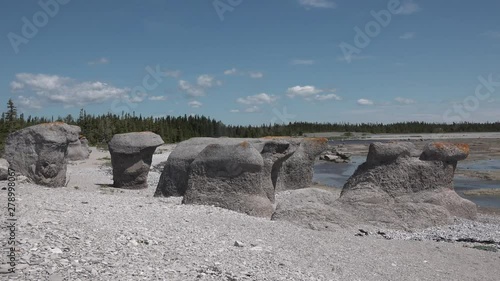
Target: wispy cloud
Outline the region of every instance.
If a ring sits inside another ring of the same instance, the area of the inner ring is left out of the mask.
[[[405,0],[407,1],[402,1],[401,7],[400,8],[398,14],[403,15],[410,15],[418,12],[422,10],[419,5],[412,0]]]
[[[167,97],[165,96],[150,96],[148,99],[152,101],[163,101],[167,100]]]
[[[205,92],[204,89],[198,86],[192,84],[187,81],[183,80],[180,80],[178,84],[179,84],[179,89],[187,94],[188,96],[195,97],[205,96]]]
[[[261,93],[252,96],[248,96],[244,98],[239,98],[238,97],[237,102],[241,104],[253,105],[258,104],[268,104],[273,102],[277,100],[277,97],[273,95],[269,95],[265,93]]]
[[[184,92],[190,97],[200,97],[206,95],[206,89],[211,88],[215,86],[220,86],[223,82],[216,80],[214,76],[206,74],[201,74],[203,75],[198,76],[196,80],[196,84],[193,84],[185,80],[179,80],[179,89]]]
[[[203,104],[201,102],[194,100],[189,102],[188,101],[188,105],[192,108],[198,108],[202,106]]]
[[[238,109],[231,109],[230,112],[233,113],[238,113],[241,111]]]
[[[357,55],[352,55],[348,56],[341,56],[337,57],[337,61],[344,62],[349,62],[359,60],[365,60],[372,59],[376,58],[373,56],[365,55],[366,56]]]
[[[235,75],[243,76],[247,76],[251,78],[256,79],[263,78],[264,74],[262,72],[256,71],[241,71],[235,68],[232,68],[224,71],[224,75],[237,76]]]
[[[104,57],[100,58],[96,60],[88,62],[88,65],[98,65],[107,64],[109,63],[109,59]]]
[[[336,6],[336,5],[333,1],[325,0],[299,0],[299,4],[306,7],[307,8],[335,8]]]
[[[288,88],[287,92],[287,96],[291,98],[298,96],[299,97],[308,97],[323,92],[323,90],[319,89],[314,86],[308,85],[304,86],[296,86]]]
[[[338,101],[343,99],[341,97],[337,95],[332,93],[333,94],[317,95],[314,98],[314,99],[320,101],[332,100],[336,100]]]
[[[481,36],[486,37],[493,39],[500,39],[500,31],[496,31],[490,30],[488,31],[487,31],[481,34]]]
[[[253,107],[246,108],[244,111],[244,112],[249,113],[255,113],[260,111],[260,110],[258,106],[251,106]]]
[[[290,63],[290,64],[295,65],[311,65],[315,63],[315,61],[314,60],[306,59],[293,59]]]
[[[181,71],[179,70],[165,70],[164,72],[165,76],[175,78],[179,78],[181,75]]]
[[[415,102],[415,100],[407,98],[400,97],[396,97],[395,100],[397,102],[401,104],[409,105],[410,104],[414,104]]]
[[[367,99],[361,98],[363,99],[358,99],[357,102],[358,105],[365,106],[369,106],[374,105],[374,102],[368,99]]]
[[[115,87],[104,82],[98,81],[85,81],[81,82],[71,78],[57,75],[24,73],[16,74],[16,79],[10,83],[12,92],[22,89],[25,94],[19,97],[20,105],[29,108],[40,108],[44,105],[59,104],[63,105],[64,107],[83,106],[90,104],[95,104],[116,99],[123,99],[133,103],[137,103],[141,102],[147,97],[147,93],[137,93],[133,96],[130,95],[130,89]]]
[[[230,69],[229,69],[225,71],[224,72],[225,75],[235,75],[239,72],[238,71],[236,68],[232,68]]]
[[[407,32],[405,33],[398,38],[405,40],[413,39],[415,37],[415,33],[413,32]]]

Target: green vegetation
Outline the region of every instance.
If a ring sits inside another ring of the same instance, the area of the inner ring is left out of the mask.
[[[493,245],[493,246],[480,245],[476,245],[472,247],[475,249],[487,251],[496,252],[498,251],[497,247]]]
[[[457,132],[500,132],[500,122],[488,123],[471,123],[467,122],[447,124],[416,122],[405,122],[389,124],[375,123],[331,123],[291,122],[287,124],[264,124],[257,126],[226,125],[219,121],[203,116],[185,116],[145,117],[123,112],[119,115],[110,113],[98,115],[89,115],[82,109],[77,119],[70,115],[56,118],[36,117],[29,116],[26,118],[23,114],[17,115],[17,108],[10,99],[7,104],[7,111],[2,114],[0,121],[0,150],[3,150],[5,140],[9,133],[25,127],[48,122],[59,121],[80,126],[83,134],[88,139],[90,144],[107,149],[107,143],[114,134],[121,133],[144,131],[151,131],[161,136],[166,143],[176,143],[194,137],[252,137],[275,136],[300,136],[304,133],[321,132],[345,132],[344,136],[349,136],[354,132],[370,134],[393,133],[397,134],[408,133],[427,133],[440,132],[444,133]]]

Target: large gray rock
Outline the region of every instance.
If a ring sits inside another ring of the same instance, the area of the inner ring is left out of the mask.
[[[68,145],[68,154],[67,156],[70,161],[78,161],[88,159],[91,151],[90,150],[88,146],[88,142],[86,138],[80,136],[76,141],[72,142]],[[70,126],[76,131],[77,131],[79,135],[81,131],[81,128],[77,126]]]
[[[310,139],[283,137],[268,137],[259,139],[245,138],[193,138],[179,143],[169,157],[165,165],[154,196],[183,196],[187,190],[188,184],[188,180],[189,166],[203,149],[210,144],[232,145],[246,141],[252,144],[256,150],[262,153],[267,142],[282,142],[290,144],[290,151],[285,153],[284,157],[268,158],[275,172],[272,180],[276,190],[281,190],[292,189],[309,186],[312,182],[314,158],[327,148],[327,139]],[[297,152],[301,155],[294,156]],[[274,164],[278,159],[284,159],[279,161]],[[288,168],[284,168],[285,164]]]
[[[114,186],[119,188],[134,189],[140,189],[147,188],[147,179],[152,160],[153,154],[157,147],[164,143],[160,136],[151,132],[133,132],[135,133],[116,134],[108,144],[112,162]]]
[[[244,141],[238,144],[211,144],[207,146],[201,151],[190,165],[189,172],[188,187],[183,199],[183,203],[188,204],[196,204],[211,205],[248,214],[254,216],[270,218],[273,212],[273,207],[266,191],[266,177],[265,166],[263,158],[258,150],[248,142]]]
[[[301,139],[299,148],[296,149],[295,153],[282,164],[282,167],[276,187],[276,191],[291,190],[305,188],[312,185],[313,172],[314,174],[313,168],[316,157],[328,148],[328,141],[324,138],[306,138]]]
[[[8,171],[9,165],[8,161],[2,158],[0,158],[0,180],[6,180],[8,177]]]
[[[448,223],[456,216],[473,219],[477,216],[477,209],[475,204],[457,195],[453,188],[453,182],[454,170],[456,163],[449,163],[445,161],[423,161],[410,155],[407,150],[401,149],[404,145],[396,144],[386,144],[385,148],[389,150],[392,145],[396,153],[378,153],[377,157],[371,156],[370,161],[361,164],[344,186],[339,200],[342,204],[342,209],[354,215],[359,221],[377,225],[382,225],[394,228],[419,228]]]
[[[352,227],[355,222],[351,215],[342,210],[338,201],[338,194],[331,191],[315,188],[305,188],[283,192],[277,201],[277,206],[275,211],[272,216],[272,220],[277,220],[286,221],[308,228],[316,230],[325,230],[334,231],[340,228]]]
[[[84,141],[83,144],[81,139],[78,140],[74,142],[73,142],[68,145],[68,159],[71,161],[76,161],[85,160],[89,158],[90,154],[90,150],[88,147],[88,143],[86,140],[82,140]]]
[[[373,164],[378,164],[389,163],[394,161],[398,158],[403,157],[416,157],[420,156],[420,152],[416,148],[414,144],[409,142],[398,142],[386,143],[377,142],[370,144],[367,159],[366,161]]]
[[[421,160],[434,161],[443,161],[451,163],[455,163],[459,161],[463,160],[467,158],[469,154],[469,146],[466,144],[458,144],[438,142],[429,143],[425,146],[423,151],[420,157]]]
[[[18,173],[24,175],[33,182],[37,184],[53,187],[59,187],[64,186],[66,182],[67,152],[68,144],[77,140],[79,132],[72,126],[59,122],[36,125],[19,130],[10,134],[7,139],[5,149],[5,157],[10,164],[10,167]]]

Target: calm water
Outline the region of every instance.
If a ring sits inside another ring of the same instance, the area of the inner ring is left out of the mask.
[[[353,174],[357,167],[365,161],[366,157],[357,156],[352,158],[351,163],[345,164],[341,164],[322,161],[318,161],[314,166],[314,174],[313,181],[337,188],[342,188],[349,177]],[[491,181],[455,176],[454,183],[456,192],[461,196],[475,202],[478,206],[500,208],[500,197],[480,196],[467,196],[462,193],[467,190],[490,188],[500,188],[500,181]],[[500,169],[500,159],[492,159],[488,160],[482,160],[463,163],[458,164],[460,168],[480,171]],[[373,141],[364,141],[364,143],[369,143]],[[359,143],[363,143],[363,141],[358,141]]]

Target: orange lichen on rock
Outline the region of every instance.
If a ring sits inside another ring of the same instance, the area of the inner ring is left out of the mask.
[[[246,141],[244,141],[240,143],[239,146],[240,146],[244,148],[248,148],[250,144]]]

